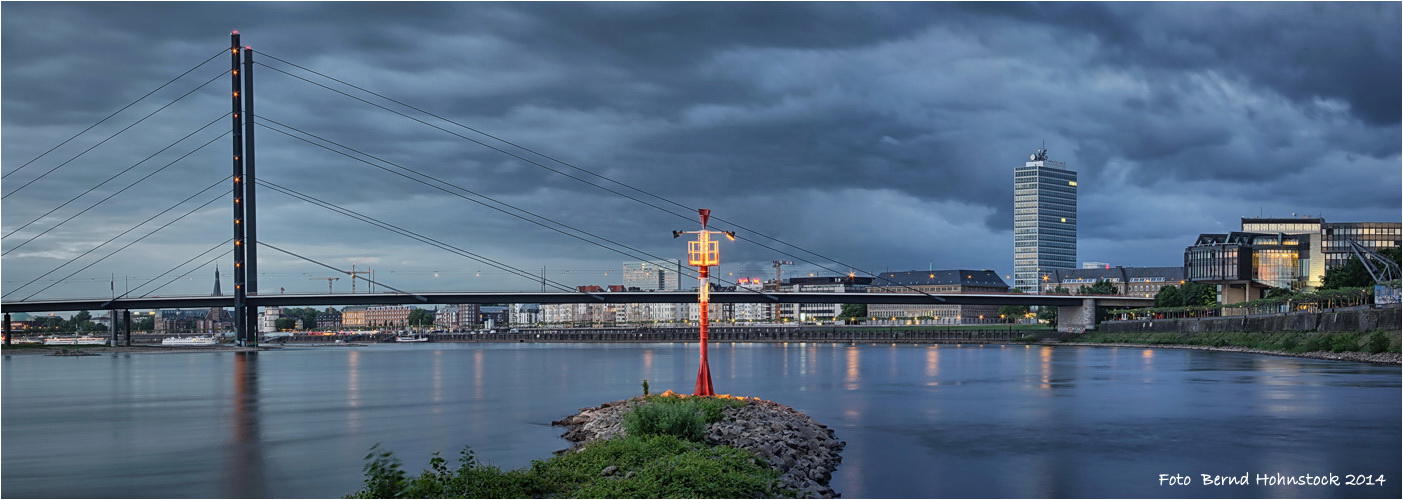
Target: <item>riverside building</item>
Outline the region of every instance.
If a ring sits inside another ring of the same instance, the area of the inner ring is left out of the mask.
[[[642,291],[674,291],[681,290],[679,277],[681,273],[682,265],[678,259],[658,261],[623,262],[623,287],[628,288],[635,288]]]
[[[1245,302],[1262,298],[1265,292],[1273,288],[1297,289],[1309,286],[1318,286],[1320,277],[1312,274],[1316,266],[1311,256],[1319,242],[1317,234],[1304,234],[1233,232],[1225,234],[1201,234],[1193,246],[1186,248],[1184,269],[1186,280],[1219,285],[1219,302],[1226,304]]]
[[[1049,280],[1042,283],[1043,293],[1047,293],[1058,287],[1065,288],[1071,295],[1080,295],[1082,289],[1093,285],[1100,280],[1110,282],[1116,290],[1115,295],[1137,296],[1153,298],[1165,286],[1177,286],[1184,283],[1184,267],[1125,267],[1121,266],[1089,268],[1085,266],[1081,269],[1071,270],[1055,270],[1051,272]]]
[[[1042,276],[1055,269],[1075,269],[1077,257],[1077,173],[1067,168],[1065,163],[1049,160],[1046,149],[1039,148],[1024,165],[1015,169],[1014,231],[1015,241],[1014,286],[1029,293],[1038,293]]]
[[[1326,270],[1339,266],[1355,257],[1349,244],[1351,240],[1376,252],[1382,249],[1403,245],[1403,222],[1327,222],[1320,217],[1258,218],[1242,217],[1242,232],[1301,234],[1314,235],[1311,255],[1312,265],[1308,279],[1312,286],[1318,286]]]
[[[953,293],[998,294],[1007,293],[1009,288],[1000,276],[992,270],[956,270],[885,272],[867,288],[867,293]],[[971,323],[998,318],[998,305],[961,305],[939,304],[920,305],[902,304],[869,304],[867,309],[869,317],[880,319],[909,319],[926,318],[939,324],[958,324]]]

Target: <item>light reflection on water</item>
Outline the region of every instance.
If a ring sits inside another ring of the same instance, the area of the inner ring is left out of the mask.
[[[775,399],[807,413],[849,442],[833,485],[846,497],[1399,497],[1398,482],[1372,488],[1160,487],[1157,474],[1392,473],[1399,470],[1399,368],[1200,351],[1030,346],[792,344],[732,344],[712,350],[712,372],[718,392]],[[644,377],[655,391],[689,392],[696,373],[698,345],[478,344],[424,344],[290,349],[258,353],[122,354],[83,358],[7,356],[0,363],[3,427],[2,497],[338,497],[359,487],[362,458],[376,442],[398,454],[411,472],[422,468],[433,450],[450,457],[467,445],[485,462],[508,468],[521,467],[566,445],[549,423],[583,407],[640,394]]]

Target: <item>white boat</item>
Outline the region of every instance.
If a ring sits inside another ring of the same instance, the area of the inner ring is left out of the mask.
[[[162,346],[174,346],[195,347],[216,346],[218,341],[212,337],[169,337],[162,340]]]
[[[77,337],[74,341],[75,345],[107,345],[107,339],[100,337],[81,336],[83,337]]]
[[[16,338],[11,341],[15,344],[41,344],[43,340],[30,337],[22,337],[20,338]]]
[[[76,345],[76,337],[48,337],[43,340],[43,345]]]
[[[413,335],[407,334],[403,334],[395,337],[395,342],[428,342],[429,340],[428,336]]]

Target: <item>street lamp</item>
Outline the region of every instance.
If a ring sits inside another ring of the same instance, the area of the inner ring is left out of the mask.
[[[698,209],[702,228],[698,231],[672,231],[674,239],[684,234],[697,234],[699,239],[688,242],[688,264],[698,268],[699,276],[698,300],[699,306],[699,335],[701,348],[698,375],[693,395],[702,396],[715,396],[709,370],[707,343],[708,339],[709,289],[708,271],[710,266],[719,265],[719,243],[711,238],[712,233],[721,234],[734,241],[736,233],[729,231],[715,231],[707,229],[710,213],[710,209]]]

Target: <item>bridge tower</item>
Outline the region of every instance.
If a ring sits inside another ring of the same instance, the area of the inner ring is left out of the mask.
[[[257,325],[257,308],[247,306],[247,293],[257,293],[255,215],[253,106],[252,49],[241,45],[239,32],[234,30],[231,34],[231,72],[233,179],[234,259],[234,324],[237,342],[244,346],[257,346]]]
[[[236,337],[240,345],[246,345],[248,328],[247,306],[246,301],[247,268],[245,264],[245,243],[244,171],[243,154],[244,150],[243,129],[243,111],[242,80],[239,74],[241,62],[240,34],[235,30],[231,34],[232,128],[233,190],[234,246],[233,250],[234,266],[234,318]]]

